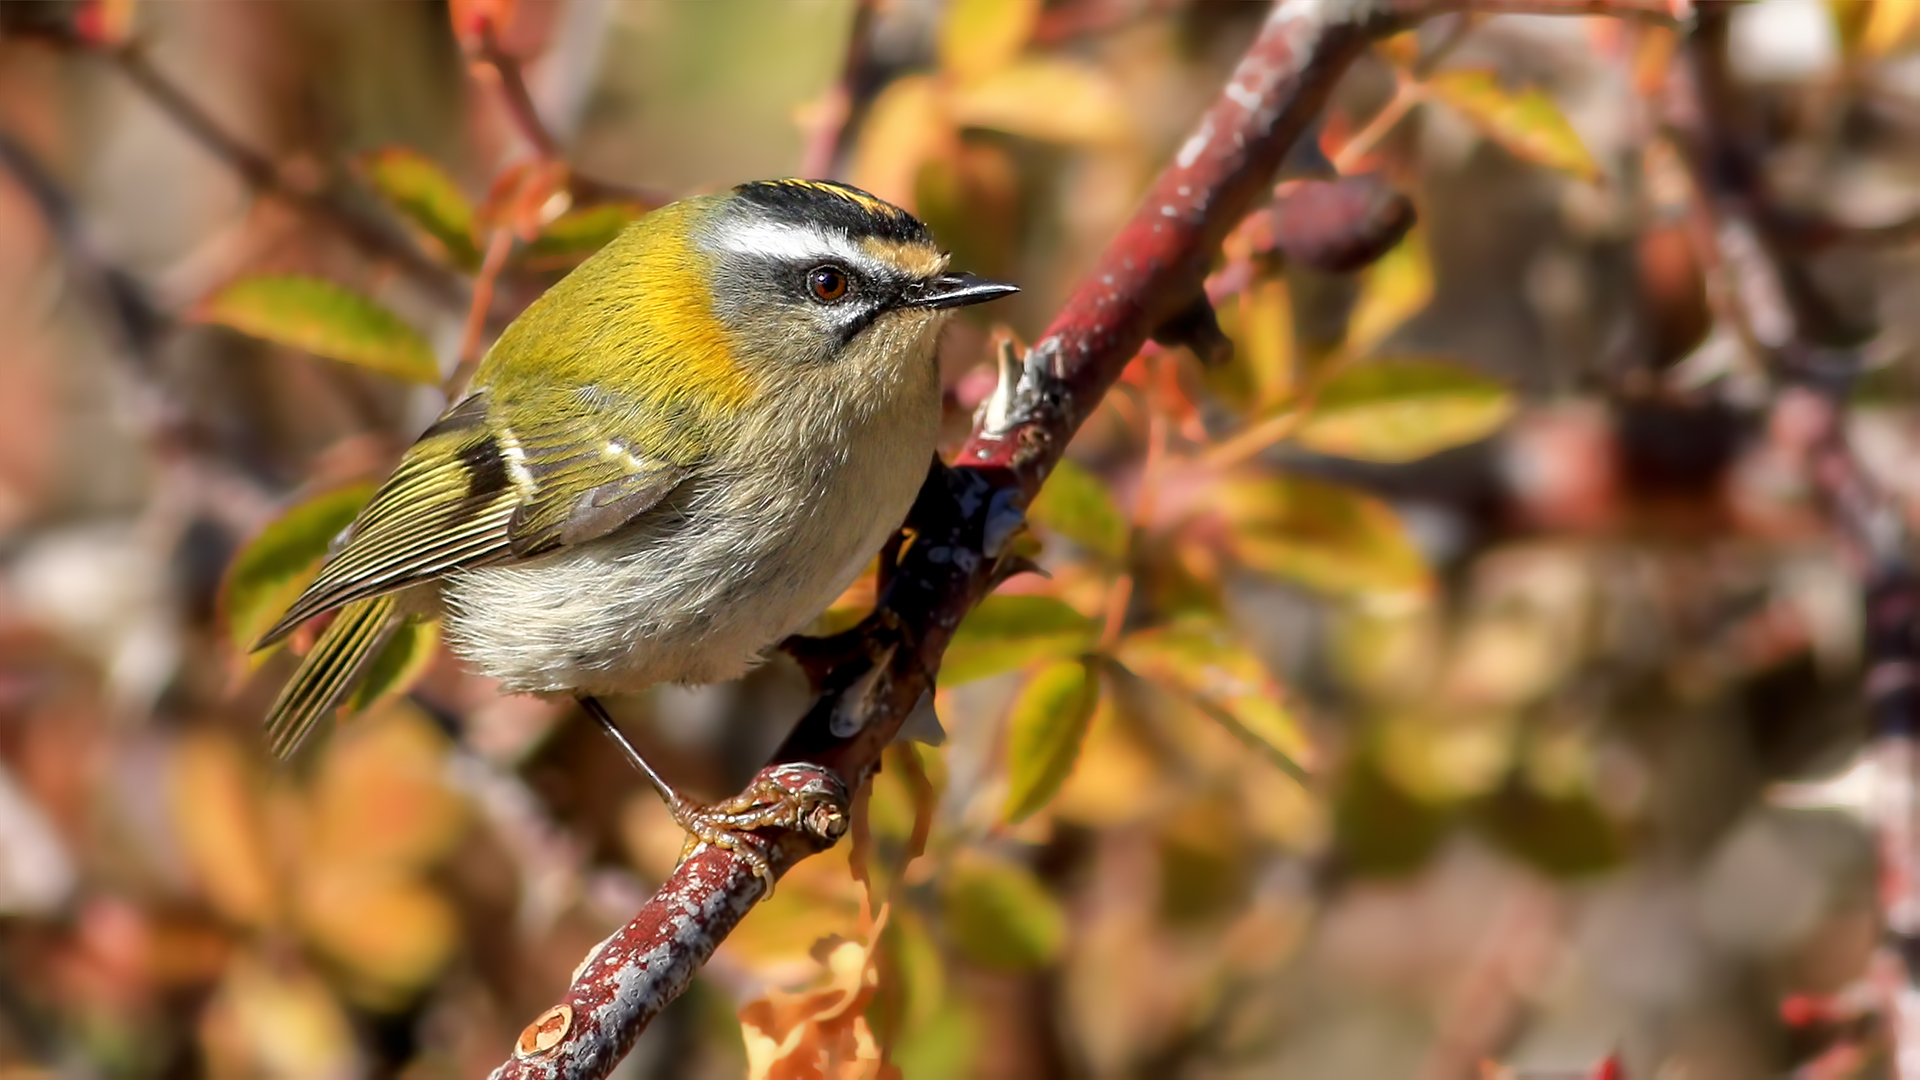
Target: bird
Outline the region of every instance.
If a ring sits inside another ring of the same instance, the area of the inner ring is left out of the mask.
[[[267,649],[316,616],[334,613],[271,706],[264,723],[272,750],[287,758],[356,685],[392,634],[410,621],[441,618],[450,651],[506,692],[575,698],[646,775],[691,838],[744,852],[770,882],[766,864],[739,826],[742,806],[782,794],[754,791],[710,808],[684,797],[626,741],[599,699],[663,683],[706,684],[735,679],[824,610],[865,567],[906,516],[934,456],[942,393],[936,357],[939,332],[955,310],[1019,292],[1017,286],[953,270],[925,224],[907,211],[847,183],[795,178],[755,181],[651,210],[534,301],[489,348],[460,397],[422,434],[331,547],[311,582],[255,646]]]

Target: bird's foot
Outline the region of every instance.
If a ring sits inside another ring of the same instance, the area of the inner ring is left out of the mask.
[[[766,882],[769,897],[775,885],[772,842],[756,832],[762,829],[781,829],[802,832],[820,846],[829,846],[848,830],[850,805],[844,785],[824,770],[812,765],[788,764],[762,774],[740,794],[708,806],[677,796],[668,804],[675,819],[689,835],[682,853],[683,860],[702,844],[731,851],[748,864],[754,874]]]

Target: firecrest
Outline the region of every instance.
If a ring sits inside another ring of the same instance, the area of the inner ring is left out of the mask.
[[[288,755],[360,679],[385,642],[406,620],[442,617],[452,651],[510,692],[574,695],[618,738],[595,696],[635,691],[659,682],[707,683],[739,677],[772,645],[805,626],[853,580],[907,513],[932,457],[941,399],[935,340],[953,309],[1017,292],[1016,287],[952,271],[923,222],[860,189],[825,181],[786,179],[743,184],[726,193],[685,199],[646,214],[531,305],[487,352],[464,396],[422,435],[339,540],[311,584],[259,644],[268,646],[318,614],[338,609],[270,710],[266,725],[275,751]],[[730,847],[735,839],[633,754],[692,834]]]

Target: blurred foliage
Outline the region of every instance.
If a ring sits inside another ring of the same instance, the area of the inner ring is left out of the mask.
[[[849,842],[798,867],[634,1049],[630,1075],[680,1077],[1495,1076],[1784,1074],[1794,1063],[1780,1001],[1831,995],[1860,973],[1875,924],[1872,859],[1853,788],[1802,782],[1842,768],[1859,741],[1856,576],[1818,512],[1789,416],[1762,412],[1715,308],[1724,290],[1687,223],[1689,187],[1661,133],[1660,86],[1676,62],[1672,31],[1600,20],[1450,19],[1382,43],[1350,73],[1275,198],[1227,241],[1208,282],[1233,357],[1217,367],[1153,344],[1133,360],[1029,511],[1035,562],[959,625],[933,703],[949,743],[892,747]],[[645,785],[561,704],[499,695],[443,653],[431,622],[397,634],[330,740],[289,767],[267,762],[256,727],[292,658],[251,649],[382,475],[514,312],[658,200],[788,171],[817,145],[839,175],[922,215],[961,266],[1021,283],[1000,324],[957,322],[943,346],[951,447],[994,384],[993,346],[1033,340],[1223,81],[1265,9],[1192,0],[880,0],[841,86],[852,2],[181,5],[89,0],[0,8],[0,230],[0,854],[0,1061],[9,1075],[467,1076],[490,1070],[586,953],[672,869],[682,835]],[[1785,202],[1857,228],[1920,213],[1920,3],[1853,0],[1742,8],[1734,74]],[[1917,269],[1909,250],[1836,247],[1808,261],[1817,285],[1886,322],[1852,433],[1909,519],[1920,491]],[[739,684],[618,703],[643,750],[696,792],[733,791],[802,711],[795,672],[777,660]],[[1303,176],[1331,182],[1301,206],[1378,208],[1381,240],[1290,259],[1287,200]],[[224,145],[108,62],[136,49],[232,143]],[[822,632],[849,626],[872,603],[872,574],[822,617]],[[1871,1053],[1832,1075],[1886,1075]]]

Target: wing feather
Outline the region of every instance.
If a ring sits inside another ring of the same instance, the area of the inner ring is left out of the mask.
[[[532,556],[606,535],[650,510],[693,473],[688,446],[677,447],[678,463],[642,453],[622,437],[580,438],[605,426],[623,431],[644,429],[632,422],[638,412],[603,393],[573,395],[573,402],[591,401],[596,408],[586,416],[560,409],[530,411],[561,418],[523,436],[490,415],[486,392],[480,390],[451,409],[417,441],[344,535],[344,543],[326,560],[316,578],[255,647],[271,645],[306,620],[338,606],[381,596],[461,569]]]

